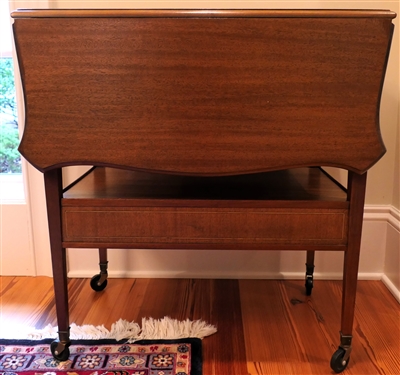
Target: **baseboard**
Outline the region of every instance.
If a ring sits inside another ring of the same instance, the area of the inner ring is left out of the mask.
[[[364,222],[369,221],[373,221],[377,222],[382,221],[386,223],[385,244],[385,265],[381,280],[399,303],[400,303],[400,285],[395,285],[388,275],[391,274],[394,279],[398,279],[394,274],[399,274],[400,271],[399,266],[399,252],[400,250],[398,244],[400,241],[400,210],[393,206],[389,205],[367,205],[364,209]],[[388,234],[392,233],[392,237]],[[395,264],[391,264],[392,261]]]
[[[111,271],[108,276],[111,278],[180,278],[207,279],[260,279],[283,280],[301,280],[305,278],[305,272],[258,273],[220,273],[216,274],[212,273],[192,273],[189,275],[184,273],[168,272],[164,272],[155,274],[154,272],[125,272]],[[314,277],[317,280],[342,280],[342,273],[321,273],[315,272]],[[358,273],[358,280],[383,280],[383,273]],[[70,271],[67,275],[71,278],[86,278],[91,274],[90,271]]]
[[[390,224],[396,229],[400,232],[400,210],[393,206],[389,205],[366,205],[364,209],[364,221],[384,221]]]
[[[384,273],[382,276],[382,281],[388,289],[393,295],[400,304],[400,291],[391,281]]]

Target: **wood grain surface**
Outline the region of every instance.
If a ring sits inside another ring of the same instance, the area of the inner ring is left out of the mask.
[[[379,102],[393,29],[391,12],[365,12],[311,11],[307,14],[302,11],[281,11],[279,18],[274,12],[261,12],[259,17],[246,17],[247,13],[230,11],[229,17],[220,17],[216,12],[205,12],[202,17],[176,12],[179,17],[173,17],[173,11],[136,16],[131,11],[120,17],[101,11],[92,10],[89,17],[80,17],[78,11],[45,17],[39,11],[37,17],[20,18],[15,13],[14,34],[26,101],[26,125],[19,151],[41,171],[63,166],[80,164],[117,166],[141,170],[197,175],[228,175],[309,166],[329,165],[364,173],[385,153],[379,129]]]
[[[312,297],[305,297],[303,281],[250,280],[168,279],[110,279],[108,286],[103,293],[92,292],[87,279],[69,279],[71,321],[80,325],[85,324],[104,325],[109,329],[112,323],[121,318],[140,322],[142,317],[162,318],[167,315],[177,319],[203,319],[217,326],[219,332],[203,340],[203,375],[315,375],[333,375],[328,362],[339,341],[341,293],[341,281],[316,281]],[[355,316],[353,347],[350,364],[345,372],[350,375],[398,375],[400,371],[400,306],[380,281],[359,281],[358,286]],[[56,324],[56,319],[51,277],[0,277],[1,329],[12,323],[25,324],[42,328],[49,324]]]
[[[318,18],[333,18],[337,17],[346,18],[359,18],[372,17],[377,18],[381,17],[386,18],[395,18],[397,14],[388,10],[370,9],[347,10],[302,9],[290,10],[270,9],[266,10],[260,9],[242,9],[238,10],[220,9],[161,9],[78,9],[64,9],[60,10],[56,9],[19,9],[11,13],[13,18],[31,18],[29,17],[57,18],[74,17],[72,18],[89,17],[97,17],[101,18],[106,17],[122,17],[137,18],[146,17],[159,18],[172,17],[177,18],[181,17],[190,18],[212,17],[219,18],[241,17],[268,18],[275,17],[296,18],[294,17],[305,18],[309,17]]]

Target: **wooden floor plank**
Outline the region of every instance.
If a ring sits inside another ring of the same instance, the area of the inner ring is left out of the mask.
[[[30,326],[45,326],[47,322],[46,316],[55,316],[53,287],[52,279],[48,278],[18,277],[0,277],[0,323],[3,329],[7,328],[7,324],[22,324]]]
[[[70,294],[79,283],[79,289],[76,296],[71,295],[70,301],[75,299],[75,303],[71,303],[70,312],[70,321],[80,325],[85,324],[104,325],[109,329],[114,322],[120,319],[124,319],[130,321],[137,321],[140,308],[143,304],[143,300],[149,283],[149,279],[113,279],[108,284],[107,288],[102,292],[93,292],[87,279],[74,279],[69,281],[69,286]]]
[[[218,329],[218,333],[204,340],[203,349],[203,374],[218,375],[218,374],[241,375],[247,375],[244,341],[244,337],[238,280],[213,280],[211,284],[210,297],[210,308],[209,323],[216,325]]]
[[[108,328],[120,318],[141,323],[142,317],[160,318],[168,316],[178,319],[202,319],[217,326],[219,332],[203,340],[203,375],[275,375],[286,374],[333,375],[329,365],[330,357],[339,344],[341,301],[341,282],[315,280],[312,297],[305,296],[304,281],[248,280],[139,279],[109,279],[107,289],[99,293],[93,292],[87,279],[70,279],[69,283],[71,323],[83,324],[104,325]],[[380,281],[360,281],[357,294],[354,328],[353,352],[346,375],[400,375],[400,305]],[[30,325],[40,328],[56,323],[52,279],[47,277],[0,277],[0,330],[5,329],[12,324]]]
[[[366,282],[361,281],[358,287],[358,296],[356,306],[354,332],[355,340],[355,351],[352,359],[357,360],[357,368],[364,374],[369,375],[400,374],[400,317],[399,306],[381,282],[377,281]]]
[[[297,328],[293,325],[293,321],[288,310],[287,298],[282,281],[271,281],[267,283],[262,280],[240,280],[240,286],[241,304],[245,336],[246,355],[249,374],[292,374],[296,372],[303,374],[310,374],[310,367],[306,352],[300,339]]]

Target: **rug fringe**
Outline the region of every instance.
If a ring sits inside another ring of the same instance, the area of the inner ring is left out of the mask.
[[[189,319],[182,321],[165,317],[162,319],[142,318],[142,328],[134,321],[130,322],[126,320],[121,319],[112,324],[110,331],[102,325],[98,326],[87,325],[79,326],[73,323],[70,325],[70,339],[75,340],[83,339],[90,340],[109,339],[122,340],[126,339],[131,343],[144,339],[162,339],[197,338],[203,339],[205,337],[213,334],[217,331],[216,327],[201,320],[191,321]],[[48,324],[44,329],[38,330],[19,326],[17,329],[9,330],[8,336],[12,335],[12,337],[4,337],[0,334],[1,338],[39,340],[49,338],[58,338],[58,328]]]
[[[158,320],[151,318],[142,318],[142,329],[139,336],[128,341],[132,342],[143,339],[177,339],[181,338],[194,337],[202,339],[207,336],[211,335],[217,331],[215,327],[201,320],[193,321],[186,319],[185,321],[181,321],[167,317]]]

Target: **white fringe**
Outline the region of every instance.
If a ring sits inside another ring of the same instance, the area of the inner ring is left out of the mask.
[[[142,328],[135,322],[130,322],[121,319],[113,324],[110,331],[102,325],[98,326],[85,325],[81,326],[72,323],[70,327],[70,339],[74,340],[85,339],[89,340],[110,339],[121,340],[125,339],[132,343],[139,340],[146,339],[162,339],[197,338],[203,339],[205,337],[214,334],[217,330],[215,326],[208,324],[202,320],[192,321],[188,319],[184,321],[180,321],[167,317],[162,318],[164,319],[142,318]],[[48,324],[44,329],[38,330],[21,326],[13,327],[8,326],[5,332],[0,333],[0,338],[17,339],[39,340],[47,338],[58,338],[58,328]]]
[[[211,335],[217,331],[216,327],[208,324],[201,320],[191,321],[188,319],[184,321],[180,321],[166,317],[158,320],[151,318],[142,318],[142,329],[138,336],[130,338],[130,342],[143,339],[175,339],[193,337],[202,339],[207,336]]]

